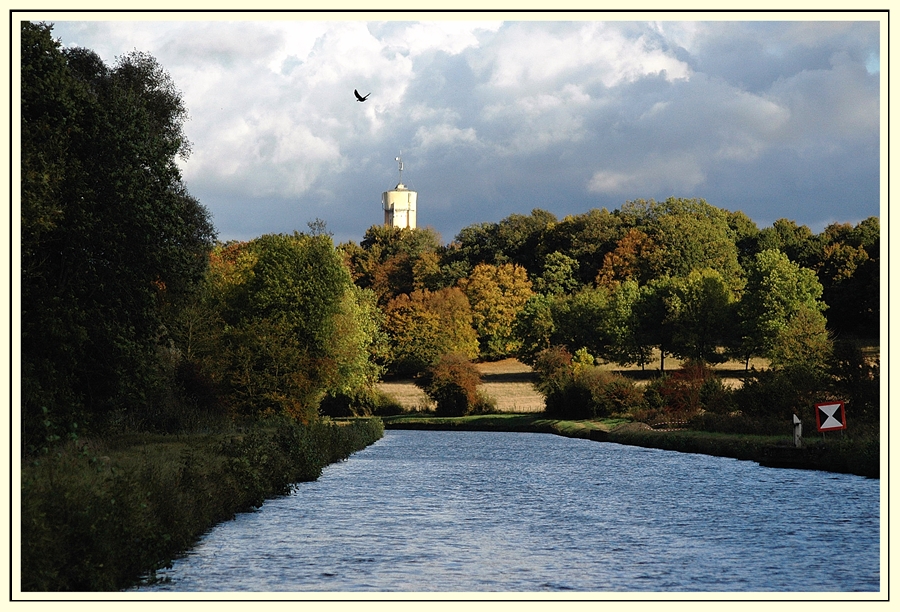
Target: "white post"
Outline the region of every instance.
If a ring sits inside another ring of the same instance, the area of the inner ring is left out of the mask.
[[[794,445],[796,448],[800,448],[802,444],[802,424],[800,420],[795,413],[793,416],[793,423]]]

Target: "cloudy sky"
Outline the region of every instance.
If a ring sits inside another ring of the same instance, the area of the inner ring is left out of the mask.
[[[448,243],[464,226],[543,208],[560,217],[602,207],[617,209],[627,200],[698,196],[719,207],[746,212],[761,228],[784,216],[820,232],[829,222],[854,222],[879,213],[880,81],[880,35],[877,21],[772,22],[768,21],[601,21],[622,15],[595,13],[596,21],[395,21],[390,13],[381,21],[314,21],[315,14],[270,15],[268,20],[242,21],[246,14],[203,15],[208,21],[90,21],[98,16],[85,12],[83,21],[50,20],[62,45],[93,48],[107,63],[134,49],[151,53],[172,76],[191,114],[185,129],[194,149],[182,169],[189,190],[210,210],[221,240],[248,239],[264,234],[307,229],[307,222],[322,218],[337,241],[360,240],[367,227],[383,222],[380,194],[398,183],[396,158],[402,149],[404,184],[418,191],[419,226],[433,226]],[[366,103],[355,102],[353,89],[372,94]]]

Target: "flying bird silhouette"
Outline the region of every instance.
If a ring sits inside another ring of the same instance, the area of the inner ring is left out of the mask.
[[[354,93],[358,102],[364,102],[371,94],[371,92],[363,97],[355,88]]]

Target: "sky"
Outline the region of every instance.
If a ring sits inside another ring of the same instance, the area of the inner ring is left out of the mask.
[[[635,199],[702,198],[716,207],[745,212],[761,229],[784,217],[819,231],[832,222],[855,223],[880,211],[880,29],[873,21],[793,21],[684,21],[603,21],[621,14],[578,13],[586,21],[518,20],[481,22],[458,20],[423,21],[363,20],[350,14],[340,21],[319,21],[310,13],[273,14],[266,20],[246,20],[243,13],[204,14],[205,21],[105,21],[48,19],[63,46],[90,47],[108,64],[133,49],[151,54],[172,77],[190,113],[184,130],[192,145],[192,155],[180,164],[188,190],[209,210],[220,240],[248,240],[263,234],[308,231],[308,223],[321,218],[337,242],[360,241],[368,227],[382,223],[381,194],[399,183],[397,158],[402,152],[404,185],[418,192],[418,225],[433,227],[447,244],[465,227],[543,208],[560,218],[598,208],[613,210]],[[356,102],[353,90],[371,94],[365,103]]]

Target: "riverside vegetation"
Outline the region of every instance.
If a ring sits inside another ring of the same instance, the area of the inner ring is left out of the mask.
[[[319,422],[305,426],[292,421],[260,423],[245,431],[219,434],[161,435],[137,434],[103,441],[75,442],[58,447],[52,454],[29,462],[22,471],[22,591],[95,591],[118,590],[133,584],[145,574],[168,564],[174,556],[188,549],[210,527],[239,513],[259,507],[265,499],[289,493],[297,482],[317,479],[325,465],[344,459],[380,438],[384,427],[378,418],[342,424]]]
[[[808,425],[815,401],[846,400],[854,424],[844,443],[853,457],[877,457],[880,416],[878,352],[862,350],[880,335],[880,223],[874,216],[855,225],[834,223],[818,234],[785,218],[761,229],[741,211],[722,210],[701,199],[633,200],[612,211],[596,209],[561,219],[542,209],[464,228],[448,245],[432,230],[371,226],[360,241],[335,245],[324,221],[313,220],[305,231],[220,243],[205,207],[187,192],[178,162],[191,153],[183,128],[188,113],[171,78],[152,56],[136,51],[107,66],[93,50],[60,47],[49,24],[21,24],[21,395],[20,418],[22,589],[29,590],[114,589],[159,565],[216,522],[279,493],[381,436],[380,416],[398,426],[401,407],[377,388],[383,377],[411,377],[430,395],[440,416],[491,415],[497,403],[480,390],[473,363],[515,357],[535,371],[549,430],[589,430],[687,448],[686,435],[611,428],[608,419],[640,423],[688,422],[709,441],[730,434],[773,436],[797,413]],[[745,365],[739,388],[727,387],[712,369],[728,359]],[[610,372],[602,364],[639,368],[639,381]],[[341,417],[363,417],[361,423],[337,424]]]

